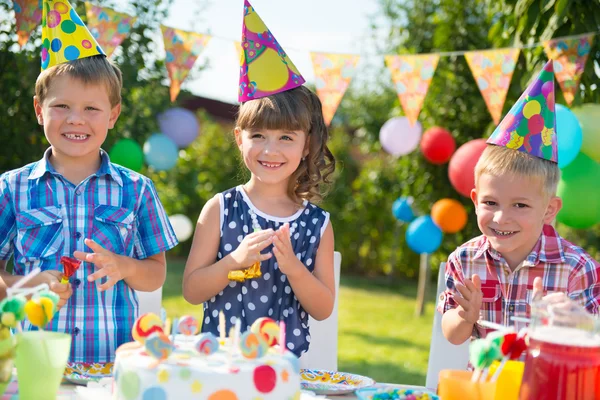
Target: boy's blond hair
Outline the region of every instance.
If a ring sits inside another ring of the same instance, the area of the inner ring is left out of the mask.
[[[541,180],[543,190],[545,195],[551,197],[556,195],[557,187],[560,177],[560,171],[557,163],[536,157],[523,152],[501,146],[493,145],[488,145],[482,154],[475,168],[475,183],[477,188],[479,177],[483,174],[488,174],[494,176],[499,176],[507,174],[512,174],[522,177],[529,177]]]
[[[42,72],[37,78],[35,88],[35,94],[41,105],[44,101],[54,78],[67,75],[72,78],[77,79],[86,84],[104,84],[107,90],[111,106],[114,107],[121,103],[122,76],[121,72],[117,66],[112,63],[104,56],[92,56],[57,65]]]

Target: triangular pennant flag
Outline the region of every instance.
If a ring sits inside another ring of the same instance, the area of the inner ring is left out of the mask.
[[[21,48],[26,44],[30,36],[30,32],[36,29],[42,19],[42,0],[13,0],[13,7],[16,19],[16,26],[18,38],[18,42]]]
[[[412,125],[416,123],[429,87],[439,60],[439,55],[435,54],[427,54],[423,55],[403,56],[391,55],[385,56],[385,62],[391,73],[401,105],[406,116]]]
[[[137,19],[137,17],[133,17],[127,14],[117,12],[109,8],[101,7],[85,2],[88,26],[92,34],[104,50],[107,56],[110,57],[114,51],[130,33],[132,27]]]
[[[465,57],[486,104],[495,124],[498,124],[502,115],[502,111],[511,80],[519,53],[520,49],[500,49],[498,50],[490,50],[469,52],[465,53]]]
[[[170,91],[170,96],[172,103],[176,99],[181,87],[181,83],[184,81],[199,55],[209,42],[211,36],[161,26],[166,54],[166,65],[171,82]]]
[[[239,59],[240,61],[240,66],[243,61],[242,57],[244,56],[244,52],[243,51],[241,42],[237,41],[234,41],[234,45],[236,52],[238,61]]]
[[[71,5],[67,0],[43,0],[41,67],[42,71],[59,64],[75,60],[98,55],[106,55]]]
[[[558,162],[558,155],[556,131],[555,97],[553,62],[549,60],[539,75],[526,89],[487,141],[489,143],[517,150],[549,161]]]
[[[320,99],[322,103],[323,114],[326,125],[329,125],[354,74],[360,57],[356,55],[330,54],[324,53],[311,53],[312,60],[315,73],[317,95]]]
[[[585,65],[593,43],[593,33],[579,38],[565,39],[556,39],[548,41],[544,43],[544,48],[548,58],[554,60],[554,67],[557,80],[562,90],[566,102],[571,105],[577,92],[580,79],[584,71]]]
[[[244,55],[241,60],[240,67],[239,91],[238,100],[243,102],[271,95],[301,86],[305,81],[293,63],[272,34],[248,0],[244,0],[244,13],[242,31],[242,46],[244,50]]]

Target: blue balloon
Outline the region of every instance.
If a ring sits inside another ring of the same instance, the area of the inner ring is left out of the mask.
[[[428,253],[432,253],[438,249],[442,241],[443,234],[439,227],[434,222],[429,215],[416,218],[413,222],[410,223],[406,232],[406,240],[409,247],[418,254]]]
[[[199,124],[195,115],[192,111],[182,108],[172,108],[158,115],[157,119],[161,132],[170,138],[181,148],[185,147],[192,143],[195,140],[199,133]]]
[[[562,169],[573,161],[579,153],[582,145],[583,136],[581,126],[576,116],[566,107],[557,103],[555,106],[556,118],[556,129],[558,152],[558,166]]]
[[[415,217],[415,216],[411,207],[413,199],[409,197],[401,197],[394,201],[392,208],[392,212],[396,219],[403,222],[411,222]]]
[[[151,135],[145,143],[144,142],[143,150],[147,164],[157,170],[168,170],[172,168],[176,165],[178,157],[178,149],[176,144],[168,137],[159,133]]]

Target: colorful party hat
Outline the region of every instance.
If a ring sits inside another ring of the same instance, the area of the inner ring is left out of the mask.
[[[59,64],[83,58],[99,55],[106,55],[100,47],[79,16],[67,0],[43,0],[42,35],[41,66],[42,71]]]
[[[243,50],[240,61],[239,100],[241,102],[264,97],[295,88],[301,86],[305,81],[295,66],[269,30],[248,0],[245,0],[242,34],[242,46]]]
[[[486,143],[507,147],[524,152],[534,156],[558,163],[557,139],[556,132],[555,106],[554,71],[552,61],[548,61],[539,75],[528,87],[501,122]]]

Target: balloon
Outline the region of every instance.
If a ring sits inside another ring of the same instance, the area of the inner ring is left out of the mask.
[[[440,127],[435,126],[427,130],[423,135],[421,142],[421,150],[425,158],[433,164],[443,164],[449,161],[456,148],[456,144],[454,139],[450,132]]]
[[[199,134],[199,124],[195,115],[192,111],[182,108],[172,108],[160,114],[157,117],[160,129],[165,135],[173,140],[177,146],[181,148],[185,147],[192,143]]]
[[[398,156],[405,155],[413,151],[418,146],[422,129],[420,123],[417,121],[412,127],[406,117],[396,117],[387,121],[382,127],[380,131],[380,141],[382,146],[385,151],[394,156]]]
[[[178,156],[178,150],[176,144],[168,137],[162,134],[152,134],[144,144],[143,149],[147,164],[157,170],[168,170],[174,167],[176,164]]]
[[[583,104],[582,106],[572,109],[573,114],[576,116],[582,129],[583,137],[581,151],[597,162],[600,162],[600,104]],[[556,132],[560,135],[560,131]]]
[[[114,145],[109,152],[110,161],[140,173],[144,158],[141,146],[135,141],[131,139],[119,139]]]
[[[190,220],[187,216],[180,214],[175,214],[177,215],[170,216],[169,220],[174,230],[176,235],[179,242],[183,242],[190,238],[193,232],[193,226]]]
[[[475,186],[475,181],[474,172],[475,166],[481,155],[487,146],[486,139],[476,139],[468,142],[459,147],[452,157],[449,163],[448,170],[449,179],[455,190],[464,196],[470,197],[470,192]]]
[[[415,217],[415,216],[411,207],[412,203],[413,203],[413,199],[409,197],[401,197],[394,201],[392,208],[392,212],[396,219],[403,222],[411,222]]]
[[[406,240],[409,247],[418,254],[427,253],[433,253],[441,244],[443,233],[430,216],[422,216],[417,218],[412,222],[410,224],[406,232]]]
[[[560,104],[555,104],[556,118],[556,125],[558,152],[558,162],[559,168],[563,168],[572,162],[580,151],[582,143],[582,130],[577,118],[568,108]]]
[[[468,216],[463,204],[457,200],[446,198],[438,201],[434,204],[431,210],[431,216],[433,220],[444,233],[455,233],[463,229],[467,222]]]
[[[600,164],[596,162],[583,153],[579,153],[573,162],[563,169],[561,179],[558,186],[557,195],[563,199],[563,206],[556,218],[558,221],[572,228],[584,229],[592,226],[600,221]]]

